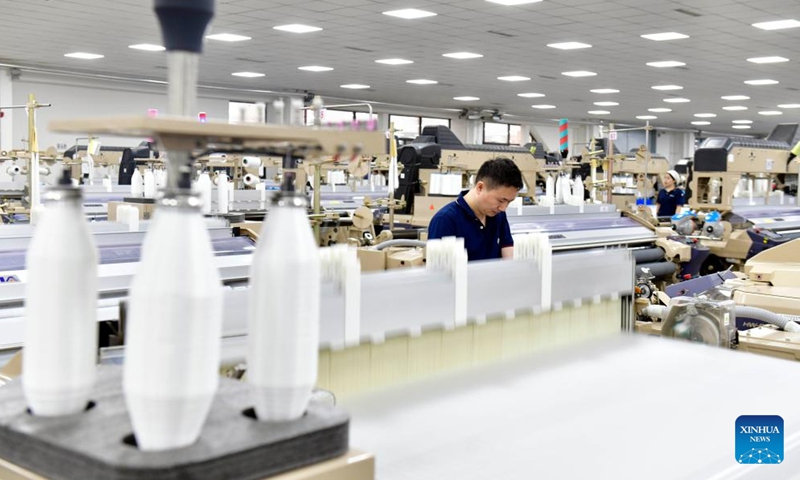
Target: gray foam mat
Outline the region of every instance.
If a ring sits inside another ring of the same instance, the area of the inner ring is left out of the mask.
[[[54,479],[120,480],[259,479],[342,455],[348,450],[349,415],[333,406],[312,402],[305,416],[298,421],[283,423],[260,422],[242,414],[253,405],[249,386],[245,383],[223,378],[198,442],[189,447],[161,452],[142,452],[122,440],[133,432],[123,397],[121,380],[122,368],[118,366],[100,366],[93,397],[94,406],[82,414],[53,418],[36,417],[27,413],[21,383],[18,379],[0,389],[0,457],[38,474]]]

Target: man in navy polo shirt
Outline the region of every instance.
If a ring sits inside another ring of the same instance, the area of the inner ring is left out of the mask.
[[[428,228],[428,239],[436,239],[451,236],[463,238],[469,261],[500,258],[512,258],[514,245],[505,211],[523,186],[521,172],[514,162],[506,158],[497,158],[485,162],[480,168],[476,177],[476,184],[472,189],[460,195],[457,200],[445,206],[433,217]]]

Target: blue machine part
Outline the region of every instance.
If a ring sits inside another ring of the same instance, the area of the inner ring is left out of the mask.
[[[720,213],[717,211],[712,211],[705,216],[705,222],[718,222],[722,220]]]
[[[736,275],[730,271],[715,273],[677,283],[666,287],[665,292],[670,298],[681,296],[692,296],[697,295],[723,284],[725,280],[736,278]]]
[[[794,239],[789,237],[781,235],[770,230],[756,229],[747,230],[748,235],[752,241],[752,244],[747,257],[748,259],[767,249],[780,245],[788,241]]]

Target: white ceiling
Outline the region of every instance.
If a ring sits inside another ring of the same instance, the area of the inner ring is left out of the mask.
[[[766,133],[777,123],[800,122],[800,109],[785,110],[782,116],[764,117],[757,111],[778,109],[777,104],[800,103],[800,28],[764,32],[751,23],[793,18],[800,20],[800,0],[703,0],[681,1],[653,0],[550,0],[522,6],[504,6],[482,0],[434,1],[327,0],[311,1],[271,0],[217,0],[217,14],[212,24],[213,33],[237,33],[254,38],[240,43],[207,42],[201,63],[200,82],[208,85],[293,92],[307,90],[331,96],[440,108],[480,107],[541,119],[599,120],[641,124],[635,115],[656,115],[653,125],[678,128],[691,127],[690,121],[707,120],[712,124],[701,129],[732,132],[732,119],[753,119],[753,130],[738,133]],[[156,79],[165,79],[165,54],[130,50],[128,44],[162,43],[150,0],[0,0],[0,60],[4,63]],[[412,7],[436,12],[438,16],[408,21],[380,14],[384,11]],[[325,30],[301,35],[277,31],[272,26],[299,23],[321,27]],[[643,39],[639,35],[670,31],[690,35],[688,39],[659,42]],[[594,45],[590,49],[563,51],[545,47],[549,42],[578,41]],[[790,62],[760,65],[747,62],[746,58],[776,55],[790,58]],[[471,50],[485,56],[474,60],[455,60],[442,57],[442,53]],[[90,61],[65,58],[63,54],[76,51],[104,54],[106,58]],[[680,68],[652,68],[646,62],[677,59],[688,65]],[[395,66],[376,64],[374,60],[391,57],[411,59],[415,64]],[[599,73],[592,78],[568,78],[560,72],[585,69]],[[323,73],[297,71],[301,65],[328,65],[336,70]],[[661,84],[679,84],[686,88],[677,92],[657,92],[649,87]],[[770,78],[781,82],[773,86],[748,86],[744,80]],[[251,79],[230,76],[233,71],[261,71],[266,77]],[[530,82],[502,82],[497,76],[528,75]],[[435,79],[440,85],[418,86],[404,81],[419,78]],[[720,95],[750,95],[748,102],[725,102]],[[367,83],[371,90],[343,90],[339,84]],[[667,104],[662,99],[672,96],[690,97],[691,103]],[[620,94],[601,95],[588,92],[595,88],[617,88]],[[534,102],[556,105],[556,110],[538,111],[530,107]],[[544,92],[543,99],[519,98],[518,92]],[[722,109],[723,105],[747,105],[748,111],[730,112]],[[455,102],[454,96],[478,96],[480,102]],[[611,110],[611,115],[596,117],[586,112],[594,109]],[[649,113],[647,108],[672,107],[671,113]],[[595,101],[617,101],[619,106],[595,107]],[[717,118],[697,119],[695,113],[716,113]],[[699,17],[680,13],[679,9],[696,13]]]

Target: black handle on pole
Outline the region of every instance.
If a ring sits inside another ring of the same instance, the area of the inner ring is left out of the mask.
[[[215,4],[213,0],[154,0],[154,8],[160,24],[165,48],[169,51],[180,50],[198,53],[202,53],[203,38],[209,24],[214,15]]]

